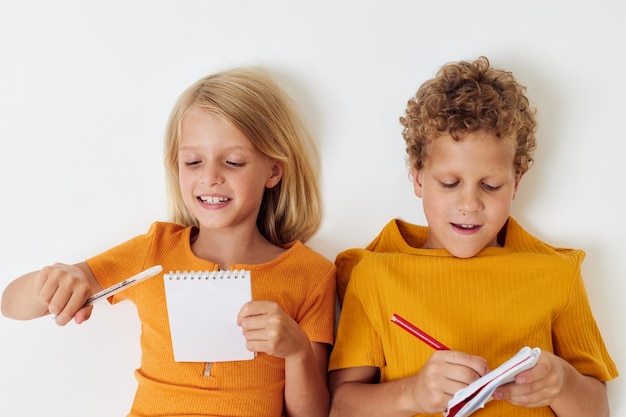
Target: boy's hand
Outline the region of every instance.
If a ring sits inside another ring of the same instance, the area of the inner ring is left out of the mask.
[[[412,390],[414,399],[420,414],[435,414],[444,412],[447,408],[449,400],[453,397],[454,393],[468,385],[485,374],[489,371],[486,360],[480,357],[457,351],[442,350],[434,352],[419,372],[412,378],[413,382]]]
[[[58,263],[44,268],[39,273],[35,281],[35,293],[42,301],[48,305],[48,311],[55,316],[56,323],[60,325],[65,325],[74,318],[78,325],[91,317],[92,306],[82,307],[92,292],[87,278],[82,270],[75,266]]]
[[[514,382],[499,387],[493,394],[493,398],[497,400],[506,400],[515,405],[527,407],[534,407],[549,406],[560,392],[563,386],[565,377],[564,360],[549,352],[542,350],[541,354],[536,365],[532,368],[517,375]]]
[[[310,343],[306,334],[302,329],[277,303],[270,301],[252,301],[245,304],[239,312],[237,323],[241,326],[247,342],[246,346],[248,350],[255,352],[262,352],[271,355],[284,358],[303,353],[310,348]]]

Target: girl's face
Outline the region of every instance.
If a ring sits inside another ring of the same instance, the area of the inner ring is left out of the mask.
[[[192,106],[182,121],[178,156],[180,185],[183,201],[191,213],[198,221],[201,228],[224,229],[244,227],[256,228],[256,221],[265,189],[273,187],[281,180],[282,168],[278,162],[269,158],[258,150],[245,135],[230,122],[212,112]]]
[[[424,212],[428,222],[429,232],[425,248],[444,248],[456,257],[465,258],[472,257],[487,246],[497,246],[497,236],[509,216],[513,200],[521,177],[516,174],[514,166],[515,146],[511,140],[500,140],[483,130],[464,135],[458,142],[448,135],[438,138],[430,146],[424,167],[413,176],[416,196],[423,198]]]

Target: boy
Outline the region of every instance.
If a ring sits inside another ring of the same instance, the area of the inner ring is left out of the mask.
[[[412,225],[396,219],[390,222],[367,248],[347,250],[337,257],[339,295],[343,303],[336,343],[330,359],[330,384],[333,395],[331,416],[371,415],[407,416],[443,413],[454,393],[514,355],[522,346],[539,347],[542,351],[537,364],[494,392],[493,399],[475,416],[609,416],[605,382],[617,376],[617,369],[607,352],[591,312],[580,273],[583,251],[551,247],[526,233],[509,214],[521,178],[530,167],[535,146],[535,114],[525,96],[525,90],[510,73],[492,67],[484,56],[473,62],[453,63],[443,66],[434,79],[425,82],[410,101],[401,120],[415,194],[422,199],[428,228]],[[436,351],[390,322],[390,318],[395,312],[453,349]]]

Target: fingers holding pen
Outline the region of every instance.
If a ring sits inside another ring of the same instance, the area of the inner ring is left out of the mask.
[[[484,358],[463,352],[449,350],[445,351],[441,351],[436,351],[427,362],[430,366],[425,367],[433,373],[432,377],[438,375],[447,381],[448,389],[444,390],[448,394],[453,394],[459,389],[473,382],[490,371],[487,362]]]
[[[73,318],[76,324],[80,324],[89,319],[93,309],[93,305],[84,306],[84,299],[81,297],[77,297],[73,295],[63,309],[59,313],[55,315],[55,322],[59,325],[64,325],[69,323]]]
[[[485,358],[459,351],[451,351],[441,351],[441,355],[443,355],[448,363],[459,365],[464,368],[469,370],[469,376],[470,382],[488,373],[489,371],[489,367]],[[468,382],[466,377],[462,382]]]
[[[92,292],[88,281],[83,272],[75,266],[63,264],[56,264],[43,268],[39,273],[35,281],[35,292],[42,302],[48,305],[48,311],[55,316],[56,323],[60,325],[64,325],[76,316],[77,323],[82,322],[89,318],[91,311],[91,307],[83,309],[83,305]]]
[[[480,357],[468,354],[464,352],[448,350],[438,350],[433,353],[418,373],[413,378],[413,398],[420,413],[431,414],[441,413],[447,408],[448,402],[458,390],[468,385],[488,372],[488,366],[486,360]]]

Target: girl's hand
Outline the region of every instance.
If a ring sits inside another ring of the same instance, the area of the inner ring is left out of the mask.
[[[48,311],[55,316],[56,323],[60,325],[65,325],[74,318],[75,322],[79,324],[90,318],[92,306],[83,307],[84,303],[92,293],[89,280],[84,271],[76,266],[56,263],[56,264],[43,268],[38,274],[35,281],[35,292],[38,298],[43,302],[48,305]]]
[[[262,352],[271,355],[284,358],[291,357],[299,354],[303,355],[311,348],[310,342],[306,334],[302,329],[277,303],[270,301],[252,301],[245,304],[239,312],[237,322],[242,329],[247,342],[246,346],[248,350],[255,352]]]
[[[486,360],[480,357],[457,351],[441,350],[433,353],[421,369],[418,374],[410,378],[412,387],[412,397],[420,414],[436,414],[444,412],[447,408],[449,400],[453,397],[454,393],[468,385],[485,374],[489,371]]]
[[[534,407],[549,406],[562,390],[565,378],[565,373],[564,360],[551,353],[546,351],[542,351],[536,364],[533,368],[520,373],[516,376],[515,381],[498,388],[494,393],[493,398],[499,400],[506,400],[515,405],[527,407]]]

